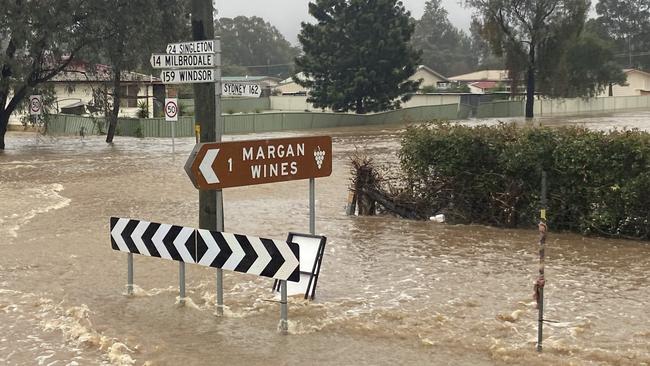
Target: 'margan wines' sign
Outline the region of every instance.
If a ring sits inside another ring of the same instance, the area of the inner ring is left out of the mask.
[[[206,190],[217,190],[225,188],[329,176],[332,170],[332,142],[330,136],[318,136],[316,137],[307,137],[210,143],[197,144],[191,154],[185,166],[186,171],[196,188]]]

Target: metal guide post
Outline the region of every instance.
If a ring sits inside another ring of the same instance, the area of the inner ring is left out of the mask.
[[[128,253],[127,258],[127,294],[129,295],[133,295],[133,255],[132,253]]]
[[[310,228],[310,234],[315,235],[315,179],[310,177],[309,182],[309,206]]]
[[[280,330],[282,334],[288,334],[288,316],[287,293],[287,281],[281,279],[280,283],[281,291],[281,313]]]
[[[171,131],[172,129],[172,152],[174,155],[175,151],[175,126],[176,122],[172,122]]]
[[[179,303],[182,305],[186,304],[185,303],[185,296],[186,298],[185,289],[185,263],[183,262],[179,262]]]
[[[219,71],[215,84],[214,100],[215,106],[215,120],[216,142],[221,142],[225,127],[221,116],[221,74]],[[224,309],[223,294],[223,270],[218,268],[216,272],[217,302],[217,316],[223,316]],[[217,231],[224,232],[224,226],[223,195],[221,189],[216,192],[216,218],[217,222],[216,225]],[[220,48],[220,41],[217,41],[218,46],[215,50],[215,57],[217,70],[219,70],[221,66]]]
[[[535,285],[538,309],[538,336],[536,348],[537,352],[542,352],[544,309],[544,297],[545,275],[545,245],[547,229],[547,219],[546,215],[547,199],[547,179],[546,171],[542,171],[541,190],[541,197],[540,220],[539,229],[540,233],[539,246],[539,271],[538,278]]]

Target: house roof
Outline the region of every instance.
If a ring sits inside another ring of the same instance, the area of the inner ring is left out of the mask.
[[[494,88],[497,84],[497,82],[495,81],[478,81],[480,82],[475,82],[468,85],[484,90],[485,90]]]
[[[444,81],[448,81],[450,80],[441,74],[430,68],[425,65],[419,65],[417,68],[416,72],[419,70],[425,70],[425,71],[430,73],[443,80]],[[289,77],[289,78],[283,80],[279,82],[279,86],[280,85],[288,84],[294,82],[293,77]],[[300,72],[294,75],[298,79],[302,80],[306,80],[306,75],[302,72]]]
[[[417,68],[416,72],[419,70],[424,70],[430,73],[443,80],[444,81],[449,81],[449,79],[441,74],[430,68],[425,65],[419,65]]]
[[[509,80],[508,74],[508,70],[482,70],[475,72],[449,77],[450,80],[457,81],[464,81],[468,82],[477,81],[504,81]]]
[[[251,76],[245,75],[247,76],[222,76],[222,81],[229,81],[233,82],[238,81],[265,81],[280,82],[281,79],[275,77],[269,76]]]
[[[300,72],[292,76],[280,81],[279,84],[279,85],[283,85],[288,84],[294,82],[293,78],[294,76],[299,79],[302,80],[306,80],[306,76],[305,76],[304,72]]]
[[[50,81],[55,82],[106,82],[112,80],[111,73],[111,66],[102,64],[91,65],[86,62],[76,62],[70,64],[65,70],[53,77]],[[163,84],[160,78],[150,75],[129,71],[123,71],[121,74],[121,80],[124,82],[145,82],[156,84]]]
[[[634,72],[642,74],[646,76],[650,77],[650,73],[641,70],[629,68],[627,69],[623,69],[624,73],[626,74]]]

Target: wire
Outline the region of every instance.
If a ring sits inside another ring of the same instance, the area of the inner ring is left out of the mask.
[[[284,66],[288,66],[296,64],[292,62],[292,63],[273,64],[259,65],[238,65],[232,64],[234,65],[227,65],[230,66],[237,66],[249,68],[264,68],[269,67]]]

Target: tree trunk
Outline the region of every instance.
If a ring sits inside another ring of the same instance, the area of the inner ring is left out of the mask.
[[[5,136],[7,129],[10,113],[5,112],[7,111],[4,111],[0,112],[0,150],[4,150],[5,148]]]
[[[534,42],[531,42],[529,53],[529,60],[527,74],[527,84],[526,101],[525,118],[534,118],[534,108],[535,86],[535,53]]]
[[[374,185],[372,169],[371,167],[362,167],[357,169],[357,173],[355,191],[357,199],[357,208],[358,206],[360,216],[370,216],[376,214],[376,207],[374,199],[371,198],[368,192]]]
[[[608,96],[612,97],[613,95],[613,84],[611,83],[609,83],[608,92]]]
[[[117,125],[120,106],[121,96],[121,72],[120,68],[113,68],[114,75],[113,80],[113,104],[112,108],[108,117],[109,123],[109,127],[107,132],[106,143],[112,143],[116,130]]]
[[[363,114],[365,113],[363,105],[363,101],[362,98],[360,98],[356,100],[356,108],[355,113],[359,114]]]

